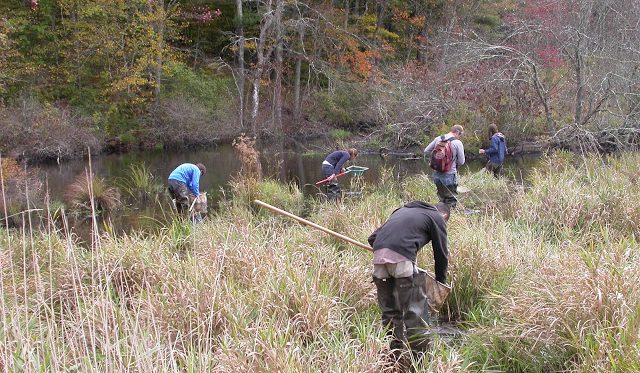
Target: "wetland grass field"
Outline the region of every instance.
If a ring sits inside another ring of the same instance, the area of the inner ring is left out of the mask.
[[[99,232],[88,244],[81,244],[71,231],[63,210],[45,207],[35,212],[23,214],[18,228],[0,228],[0,324],[0,366],[2,371],[49,372],[390,372],[388,344],[379,325],[379,312],[370,273],[371,253],[251,205],[255,197],[362,242],[401,203],[412,200],[436,201],[435,187],[421,176],[411,176],[401,183],[361,184],[362,194],[337,205],[304,198],[297,187],[272,181],[236,180],[230,192],[204,222],[195,226],[181,220],[170,221],[153,231],[118,235],[109,230],[107,220],[92,220]],[[580,158],[562,151],[547,156],[523,186],[481,172],[464,176],[460,183],[472,191],[460,195],[460,207],[448,221],[450,261],[448,277],[454,289],[439,319],[465,331],[460,337],[434,340],[426,357],[413,368],[418,372],[640,372],[640,170],[640,155],[631,153],[609,158],[594,157]],[[433,268],[430,244],[418,257],[420,267]],[[40,214],[43,219],[35,224],[31,214]],[[465,215],[462,208],[480,212]]]

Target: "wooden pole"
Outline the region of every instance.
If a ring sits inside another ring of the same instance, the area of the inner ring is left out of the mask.
[[[295,220],[301,223],[312,227],[338,238],[360,247],[369,251],[374,251],[371,247],[348,237],[312,222],[280,209],[261,201],[257,199],[253,202],[267,209],[282,215],[286,216]]]
[[[437,313],[444,303],[451,291],[452,287],[448,285],[439,282],[435,279],[435,275],[416,266],[419,271],[425,273],[427,279],[424,288],[427,295],[428,306]],[[261,201],[257,199],[253,202],[267,209],[277,213],[291,218],[303,224],[308,225],[338,238],[365,249],[369,251],[373,251],[373,249],[367,245],[361,243],[348,237],[314,223]]]

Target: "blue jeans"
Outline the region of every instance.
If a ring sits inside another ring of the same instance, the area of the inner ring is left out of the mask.
[[[342,194],[340,186],[338,183],[337,178],[335,178],[331,181],[325,183],[325,192],[328,198],[328,200],[333,201],[340,199]],[[325,178],[331,176],[334,172],[334,167],[324,164],[322,166],[322,171]]]
[[[437,193],[441,202],[446,204],[452,209],[456,207],[457,199],[457,192],[458,178],[457,173],[451,173],[451,174],[436,172],[432,172],[432,179],[437,188]]]

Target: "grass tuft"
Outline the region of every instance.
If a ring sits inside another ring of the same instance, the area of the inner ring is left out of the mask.
[[[67,187],[66,196],[67,202],[71,208],[79,211],[86,212],[96,211],[98,213],[104,212],[107,213],[112,212],[121,207],[120,193],[116,188],[108,186],[104,180],[93,175],[80,175]]]

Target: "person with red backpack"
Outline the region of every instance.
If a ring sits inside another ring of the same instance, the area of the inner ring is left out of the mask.
[[[449,133],[435,138],[425,149],[424,152],[429,158],[430,167],[433,168],[432,179],[437,188],[437,193],[441,202],[449,206],[451,209],[455,208],[457,201],[457,196],[458,176],[457,169],[465,163],[464,147],[460,139],[464,132],[462,125],[453,125]]]

